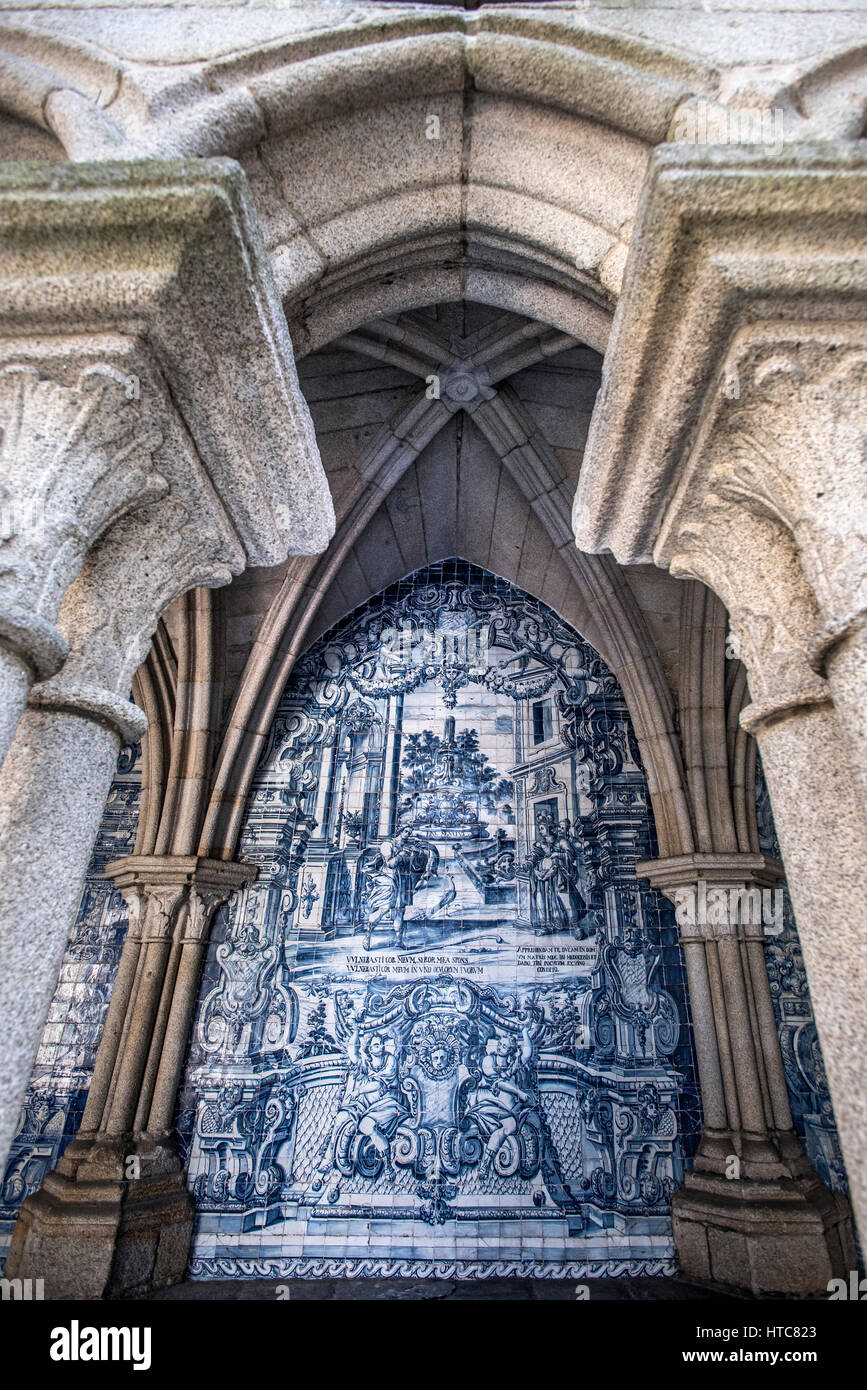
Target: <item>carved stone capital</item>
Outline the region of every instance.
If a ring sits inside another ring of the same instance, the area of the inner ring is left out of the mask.
[[[636,875],[646,879],[675,904],[682,942],[734,939],[743,941],[764,939],[763,923],[764,893],[780,884],[784,876],[784,868],[780,861],[760,853],[693,853],[668,858],[642,861],[636,865]]]
[[[778,859],[759,853],[696,853],[642,861],[636,864],[636,876],[648,878],[653,888],[670,897],[680,888],[692,886],[702,879],[721,886],[756,886],[766,888],[776,886],[784,876],[784,867]]]
[[[207,875],[201,874],[190,888],[188,898],[188,911],[183,934],[184,941],[195,943],[205,941],[208,935],[215,910],[229,899],[232,893],[256,876],[255,866],[241,866],[250,870],[244,878],[237,881],[218,883],[207,880]]]
[[[154,464],[154,455],[162,435],[140,394],[139,378],[125,375],[108,361],[89,362],[71,383],[43,375],[33,364],[18,360],[0,367],[0,515],[3,521],[0,544],[0,604],[55,619],[65,591],[95,539],[119,516],[162,495],[169,486]]]
[[[745,728],[761,708],[769,715],[829,701],[827,682],[816,674],[808,658],[809,643],[819,617],[816,601],[802,571],[794,540],[779,520],[742,510],[734,500],[724,495],[720,477],[711,474],[706,495],[683,509],[668,533],[671,572],[677,576],[696,579],[710,586],[722,599],[730,613],[732,642],[748,669],[753,703],[744,714],[742,723]]]
[[[305,400],[299,388],[287,327],[243,173],[228,160],[86,165],[4,165],[0,171],[0,618],[0,760],[4,759],[24,712],[31,684],[55,677],[65,656],[64,689],[43,693],[43,703],[63,698],[71,708],[82,686],[103,688],[102,715],[113,695],[125,700],[163,608],[190,587],[224,585],[248,563],[274,565],[291,553],[319,553],[335,528],[333,507]]]
[[[820,543],[814,530],[817,505],[828,529],[844,494],[860,484],[858,442],[863,436],[863,351],[867,346],[867,261],[863,253],[867,220],[867,153],[855,142],[829,142],[774,151],[758,147],[664,146],[653,154],[633,239],[634,254],[616,315],[574,505],[573,522],[578,546],[591,552],[609,548],[622,563],[667,563],[673,549],[666,539],[685,507],[703,492],[718,430],[732,420],[732,475],[742,473],[741,503],[780,522],[810,546]],[[832,561],[827,582],[838,587],[838,562]]]
[[[173,884],[169,886],[151,886],[146,890],[143,911],[142,942],[171,940],[179,909],[183,900],[185,891],[183,885]]]
[[[171,385],[172,415],[222,507],[243,562],[271,566],[294,554],[320,553],[333,533],[334,513],[307,406],[298,384],[289,333],[242,169],[228,160],[155,161],[4,165],[0,173],[0,361],[23,366],[0,377],[0,415],[4,477],[13,468],[13,486],[0,503],[15,506],[32,499],[38,506],[44,557],[54,550],[62,562],[56,582],[20,557],[17,584],[59,589],[73,549],[84,547],[125,507],[160,494],[165,456],[175,453],[167,439],[156,470],[150,458],[157,438],[150,426],[150,386],[135,370],[89,363],[81,375],[49,371],[37,361],[36,343],[61,362],[70,343],[100,334],[125,336]],[[71,506],[73,479],[82,486],[77,509]],[[82,534],[76,537],[71,512],[78,511]]]
[[[867,318],[858,323],[822,324],[783,321],[745,327],[735,335],[721,365],[722,388],[711,394],[679,491],[679,506],[673,502],[662,524],[656,549],[660,560],[672,554],[683,510],[720,499],[732,502],[740,512],[775,523],[792,537],[801,569],[815,599],[823,629],[836,641],[867,607],[867,491],[863,462],[867,438]]]
[[[243,558],[206,479],[193,469],[177,477],[170,495],[119,520],[92,548],[80,572],[68,590],[56,623],[69,646],[69,656],[55,684],[99,686],[122,697],[129,691],[135,671],[145,659],[161,612],[179,595],[196,586],[214,587],[226,584],[243,565]]]
[[[236,891],[257,877],[258,867],[244,862],[215,860],[193,856],[153,856],[131,855],[107,864],[104,873],[115,885],[135,911],[137,920],[144,924],[136,932],[143,940],[170,937],[178,923],[183,941],[201,942],[207,939],[214,911]],[[181,919],[180,908],[186,905],[186,914]]]

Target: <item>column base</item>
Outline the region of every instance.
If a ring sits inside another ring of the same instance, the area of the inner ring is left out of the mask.
[[[729,1180],[717,1174],[692,1171],[672,1201],[673,1228],[680,1274],[686,1279],[749,1291],[755,1296],[828,1297],[828,1282],[858,1268],[849,1201],[841,1194],[830,1192],[815,1175],[774,1181]]]
[[[42,1188],[24,1201],[15,1227],[4,1273],[7,1278],[42,1278],[47,1299],[92,1299],[132,1297],[182,1281],[185,1276],[195,1214],[176,1147],[167,1135],[164,1140],[140,1136],[115,1140],[78,1138],[69,1145],[54,1171],[46,1176]],[[124,1176],[135,1159],[141,1165],[139,1178]]]

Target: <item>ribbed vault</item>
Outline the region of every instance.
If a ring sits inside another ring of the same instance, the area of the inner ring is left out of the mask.
[[[333,460],[330,475],[338,518],[336,537],[323,557],[290,561],[256,631],[228,718],[200,847],[202,854],[232,855],[252,773],[267,738],[276,705],[295,660],[319,630],[400,576],[447,555],[459,554],[500,574],[556,608],[598,649],[620,681],[629,704],[647,770],[661,842],[684,852],[694,845],[674,724],[673,701],[657,649],[630,587],[613,559],[577,553],[571,537],[569,514],[579,456],[555,450],[507,380],[536,362],[549,361],[579,345],[538,323],[510,314],[474,316],[468,330],[463,307],[458,306],[441,320],[431,313],[377,322],[333,345],[345,352],[386,364],[396,373],[395,409],[347,466],[344,459]],[[589,405],[598,383],[598,358],[584,350],[593,382]],[[358,558],[363,549],[378,557],[365,571]],[[362,580],[352,585],[353,566]]]

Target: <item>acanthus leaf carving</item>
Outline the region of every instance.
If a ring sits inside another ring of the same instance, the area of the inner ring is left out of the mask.
[[[825,699],[827,684],[811,670],[807,657],[808,645],[818,617],[815,601],[801,569],[795,543],[783,525],[763,513],[745,513],[725,491],[719,472],[709,478],[705,503],[694,508],[683,517],[677,533],[677,549],[670,564],[672,574],[701,581],[717,592],[728,608],[741,655],[749,673],[751,694],[755,701],[796,698]]]
[[[796,541],[803,569],[825,619],[863,607],[867,599],[867,514],[865,460],[867,441],[867,351],[837,340],[837,335],[806,330],[798,342],[767,341],[754,348],[746,363],[738,365],[739,399],[729,406],[713,439],[717,494],[784,526]]]
[[[161,611],[182,592],[198,585],[213,587],[228,583],[239,564],[231,537],[219,534],[218,516],[196,513],[196,496],[169,496],[116,522],[90,552],[81,571],[68,590],[57,624],[70,646],[70,656],[55,684],[84,681],[120,694],[128,691],[135,670],[145,658]]]
[[[118,518],[165,495],[169,484],[154,465],[153,455],[162,442],[162,433],[140,401],[140,381],[105,362],[86,366],[74,387],[43,376],[32,365],[12,364],[0,369],[0,475],[4,480],[0,497],[4,517],[0,545],[0,581],[5,602],[54,618],[65,591],[94,541]]]

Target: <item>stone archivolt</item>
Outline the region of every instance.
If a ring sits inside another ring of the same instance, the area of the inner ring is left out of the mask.
[[[129,1194],[118,1161],[130,1134],[159,1129],[151,1215],[132,1234],[108,1208],[93,1227],[100,1288],[116,1287],[114,1253],[138,1242],[152,1263],[135,1278],[160,1282],[182,1270],[189,1225],[168,1125],[219,862],[231,878],[243,805],[283,687],[333,578],[404,473],[460,411],[482,432],[565,565],[594,641],[622,684],[646,767],[663,858],[647,870],[678,888],[713,873],[741,883],[760,875],[752,782],[757,732],[774,799],[857,1207],[864,1214],[863,1097],[859,1068],[865,938],[850,905],[865,902],[863,410],[863,54],[853,49],[757,75],[654,42],[555,11],[374,15],[333,31],[312,5],[295,34],[179,61],[153,39],[153,64],[114,56],[97,14],[84,12],[90,40],[3,23],[0,98],[25,149],[93,164],[7,167],[0,175],[0,428],[9,488],[0,631],[8,727],[1,729],[0,827],[19,837],[0,902],[15,927],[4,938],[12,1069],[3,1079],[5,1140],[34,1049],[33,1008],[42,1020],[120,740],[141,734],[129,683],[150,718],[131,925],[96,1072],[126,1077],[112,1153],[114,1194]],[[708,1172],[719,1176],[719,1140],[776,1154],[789,1197],[805,1174],[788,1135],[759,941],[687,944],[706,1115]],[[300,354],[330,344],[441,382],[439,399],[419,394],[363,453],[335,523],[288,333]],[[608,354],[574,508],[576,552],[569,523],[572,484],[506,378],[580,340]],[[810,1260],[756,1260],[748,1241],[714,1254],[721,1196],[711,1181],[695,1196],[680,1256],[694,1272],[766,1290],[791,1277],[813,1287],[845,1254],[844,1217],[802,1183],[794,1202],[812,1203]],[[201,589],[180,599],[168,626],[159,613],[193,586],[225,584],[244,567],[323,553],[291,563],[261,625],[231,710],[223,722],[218,654],[225,631],[220,604]],[[106,1116],[94,1078],[91,1131],[19,1236],[18,1267],[39,1269],[43,1237],[68,1240],[88,1163],[99,1173]],[[679,620],[680,714],[644,614],[614,556],[625,565],[655,563],[687,579]],[[710,113],[718,124],[749,100],[784,111],[787,149],[689,149],[651,150]],[[401,313],[460,299],[498,307],[505,318],[485,340],[442,341]],[[727,603],[747,666],[723,679],[723,618],[699,580]],[[838,829],[834,856],[817,866],[813,819]],[[141,949],[159,966],[139,1007]],[[726,1053],[728,1013],[741,1031],[737,1056]]]

